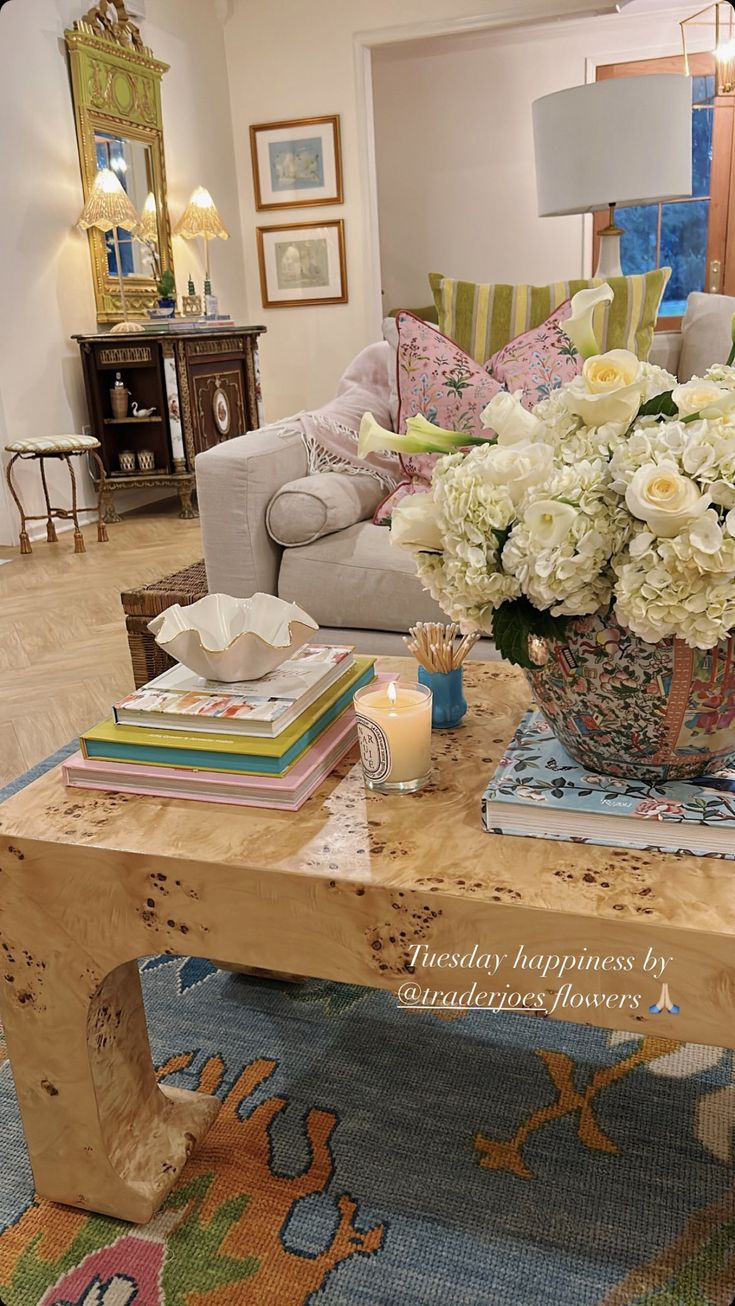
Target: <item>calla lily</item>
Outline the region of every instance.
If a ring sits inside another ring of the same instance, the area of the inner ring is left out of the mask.
[[[606,283],[599,286],[577,292],[571,300],[572,313],[569,318],[560,324],[561,328],[572,342],[584,360],[600,353],[593,327],[594,312],[600,304],[613,302],[614,294],[612,288]]]
[[[402,435],[389,431],[379,425],[370,412],[363,414],[359,430],[358,457],[365,457],[369,452],[390,451],[400,454],[429,453],[445,454],[457,452],[469,444],[488,442],[462,433],[452,432],[436,426],[423,417],[417,416],[408,420],[406,433]]]
[[[732,366],[735,359],[735,313],[731,320],[731,333],[732,347],[727,360],[727,366]]]

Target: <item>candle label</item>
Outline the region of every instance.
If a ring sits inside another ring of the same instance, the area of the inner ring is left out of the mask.
[[[367,717],[357,713],[356,717],[362,764],[366,778],[376,782],[382,782],[389,776],[392,766],[391,752],[388,738],[381,726]]]

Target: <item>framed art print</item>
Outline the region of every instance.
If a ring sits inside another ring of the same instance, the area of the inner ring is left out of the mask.
[[[311,205],[343,203],[339,115],[314,118],[251,125],[250,134],[256,209],[262,210]]]
[[[342,220],[256,228],[263,307],[267,308],[336,303],[344,303],[348,300],[345,259],[344,224]]]

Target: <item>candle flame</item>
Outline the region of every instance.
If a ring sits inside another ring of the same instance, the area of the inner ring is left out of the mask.
[[[395,704],[397,700],[397,692],[395,682],[391,681],[388,685],[387,690],[387,696],[390,703]]]

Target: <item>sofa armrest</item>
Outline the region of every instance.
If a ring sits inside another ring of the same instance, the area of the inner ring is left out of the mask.
[[[197,455],[195,469],[209,591],[245,597],[257,592],[276,594],[282,549],[270,537],[266,528],[266,511],[273,494],[285,484],[307,474],[308,457],[298,420],[276,424],[220,444]]]

